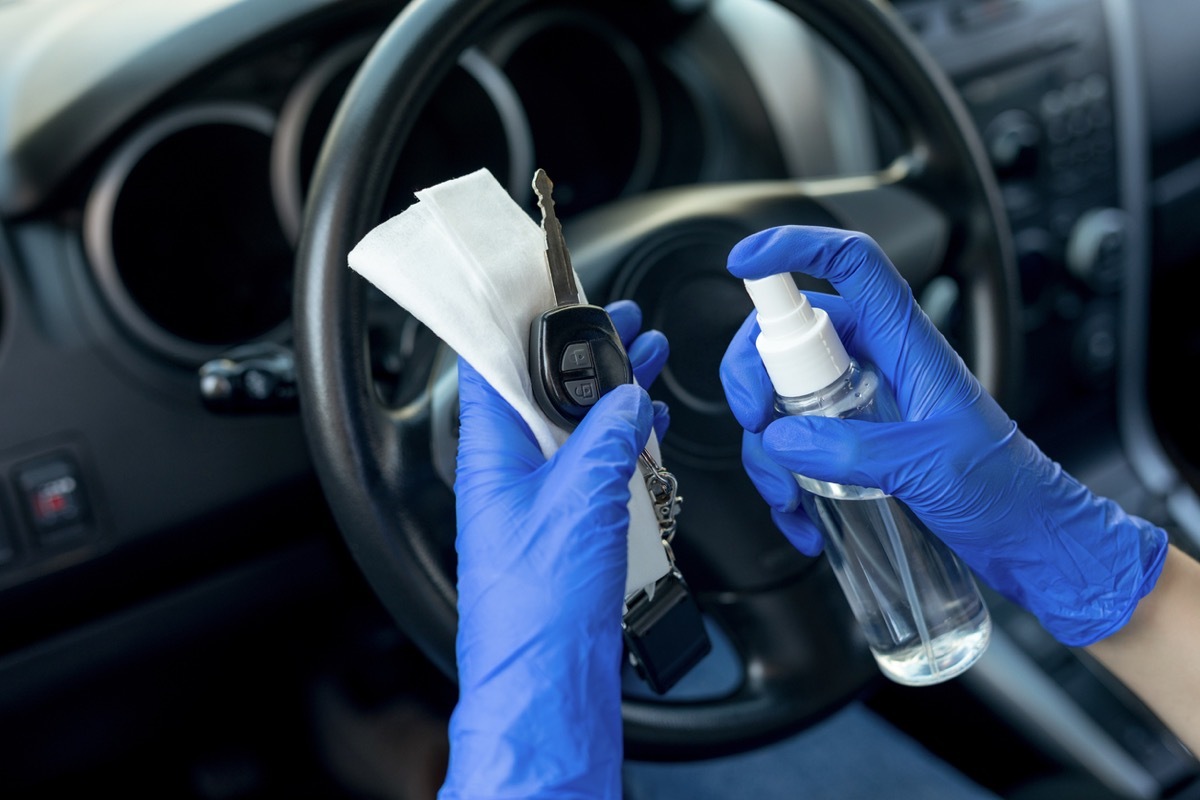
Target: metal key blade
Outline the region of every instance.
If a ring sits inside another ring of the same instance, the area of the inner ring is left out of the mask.
[[[561,225],[556,215],[554,201],[552,196],[553,184],[544,169],[539,168],[534,175],[533,186],[542,214],[542,226],[547,245],[545,254],[557,306],[579,304],[579,296],[574,273],[563,235]]]

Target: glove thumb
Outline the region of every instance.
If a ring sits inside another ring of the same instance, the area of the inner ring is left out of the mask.
[[[550,465],[560,481],[578,488],[594,507],[595,501],[620,500],[616,505],[623,512],[628,501],[628,484],[635,468],[638,456],[649,438],[654,418],[653,408],[648,394],[638,386],[630,384],[616,387],[600,399],[551,460]]]

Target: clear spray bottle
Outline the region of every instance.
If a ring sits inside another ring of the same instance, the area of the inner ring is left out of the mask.
[[[973,664],[986,650],[991,630],[990,614],[967,567],[903,503],[879,489],[832,483],[795,475],[804,492],[803,507],[824,534],[829,561],[882,672],[898,684],[928,685],[954,678]],[[824,310],[814,309],[788,273],[744,282],[757,310],[761,334],[755,342],[776,392],[776,408],[778,415],[809,415],[886,422],[902,420],[893,396],[874,366],[851,359]]]

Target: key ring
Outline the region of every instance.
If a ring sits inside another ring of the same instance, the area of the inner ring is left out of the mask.
[[[683,498],[678,495],[678,482],[674,475],[662,467],[647,450],[643,450],[639,457],[643,470],[646,486],[655,509],[655,513],[663,540],[669,544],[673,539],[677,530],[677,516],[681,510]]]

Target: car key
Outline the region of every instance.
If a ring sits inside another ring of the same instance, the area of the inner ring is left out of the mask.
[[[557,306],[545,312],[531,324],[529,343],[529,362],[534,397],[545,414],[567,431],[573,430],[599,398],[616,386],[633,382],[632,366],[611,318],[602,307],[580,303],[575,277],[552,196],[553,184],[544,170],[539,168],[535,173],[533,185],[543,217],[542,222],[547,244],[545,255]],[[661,467],[646,449],[640,457],[661,530],[668,545],[675,530],[675,519],[681,503],[674,476]]]
[[[617,386],[633,382],[632,367],[609,314],[601,307],[580,302],[574,273],[552,197],[553,185],[544,169],[538,169],[532,183],[542,212],[542,225],[547,240],[546,259],[557,305],[532,322],[529,343],[529,361],[534,396],[543,412],[565,430],[572,431],[601,396]]]
[[[632,366],[611,318],[602,307],[580,303],[575,277],[552,196],[553,185],[544,170],[538,169],[533,179],[547,244],[546,259],[557,305],[532,322],[528,349],[534,397],[547,416],[568,431],[573,430],[602,395],[619,385],[633,382]],[[671,543],[681,502],[675,477],[660,466],[647,450],[641,453],[642,473],[652,501],[670,568],[647,592],[646,587],[626,596],[622,628],[631,664],[655,693],[665,693],[712,649],[698,604],[675,563]]]

